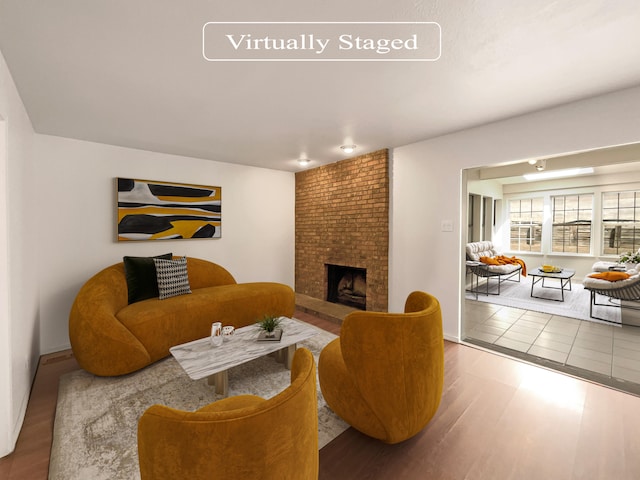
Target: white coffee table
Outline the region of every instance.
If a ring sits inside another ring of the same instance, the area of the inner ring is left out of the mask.
[[[571,279],[575,274],[575,270],[567,269],[561,269],[557,272],[545,272],[540,268],[538,268],[528,273],[532,278],[531,291],[530,296],[533,298],[539,298],[549,300],[564,302],[564,291],[572,291]],[[561,298],[550,298],[534,295],[534,286],[541,281],[541,287],[546,288],[553,288],[561,291]],[[560,281],[560,285],[556,287],[545,285],[545,279],[557,279]]]
[[[215,347],[211,344],[210,336],[170,348],[171,353],[192,380],[197,380],[208,377],[209,383],[215,385],[216,393],[224,396],[228,395],[228,369],[260,357],[275,353],[277,360],[283,362],[287,369],[291,369],[291,362],[296,349],[296,344],[317,334],[316,328],[302,322],[282,316],[280,325],[283,331],[280,341],[256,341],[260,331],[256,325],[236,329],[234,334],[220,346]]]

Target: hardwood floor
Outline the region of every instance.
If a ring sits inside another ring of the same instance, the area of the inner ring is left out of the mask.
[[[351,428],[320,451],[320,479],[328,479],[514,479],[639,479],[640,472],[640,398],[512,359],[466,346],[445,342],[445,386],[440,407],[435,417],[420,434],[401,444],[389,446],[368,438]]]
[[[468,346],[445,342],[445,386],[439,411],[429,425],[416,437],[397,445],[385,445],[350,428],[320,451],[320,479],[525,479],[638,479],[640,473],[640,398]],[[0,479],[43,480],[48,477],[48,465],[59,376],[79,367],[69,352],[42,357],[34,385],[25,421],[15,452],[0,460]],[[303,312],[296,312],[296,317],[337,334],[339,325]]]
[[[7,480],[46,480],[48,476],[48,469],[57,399],[59,376],[79,368],[77,363],[71,352],[67,351],[48,355],[41,357],[31,393],[24,422],[13,453],[0,459],[0,479]]]

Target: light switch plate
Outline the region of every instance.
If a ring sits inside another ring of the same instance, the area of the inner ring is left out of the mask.
[[[442,220],[441,225],[441,231],[446,232],[453,232],[453,222],[450,220]]]

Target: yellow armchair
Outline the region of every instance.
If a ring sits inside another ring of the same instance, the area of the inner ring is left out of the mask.
[[[327,345],[320,354],[318,368],[321,391],[329,407],[353,427],[365,434],[391,444],[403,441],[415,435],[425,427],[437,411],[442,395],[444,372],[444,347],[440,304],[436,298],[424,292],[412,292],[405,302],[405,313],[357,312],[350,313],[343,321],[340,337]]]
[[[310,350],[302,348],[295,352],[291,372],[291,385],[274,397],[267,399],[251,395],[242,395],[217,401],[194,412],[186,412],[159,405],[151,406],[141,417],[138,427],[138,452],[142,480],[208,479],[241,480],[247,479],[302,480],[318,478],[318,428],[315,363]]]

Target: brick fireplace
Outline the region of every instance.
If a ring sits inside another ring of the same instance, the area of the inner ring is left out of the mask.
[[[389,194],[389,151],[385,149],[332,164],[296,173],[295,239],[295,291],[322,300],[330,300],[329,284],[331,266],[350,268],[355,272],[367,272],[363,277],[357,277],[348,287],[359,295],[365,292],[362,308],[371,311],[386,311],[388,307]],[[342,282],[349,282],[349,277]]]

